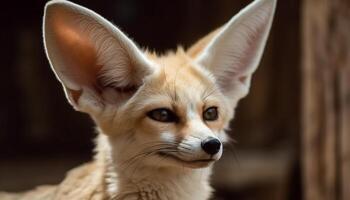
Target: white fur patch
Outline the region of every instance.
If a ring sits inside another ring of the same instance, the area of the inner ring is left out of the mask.
[[[161,135],[161,139],[166,142],[174,142],[176,140],[175,135],[169,132],[163,132]]]

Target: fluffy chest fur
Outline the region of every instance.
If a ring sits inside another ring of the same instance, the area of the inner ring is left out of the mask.
[[[167,173],[163,174],[162,172],[156,171],[154,172],[153,176],[146,177],[139,179],[139,176],[137,179],[125,181],[121,180],[120,183],[121,188],[116,191],[115,199],[131,199],[154,200],[162,200],[181,199],[185,200],[202,199],[208,199],[211,194],[212,189],[211,188],[208,181],[209,169],[199,170],[195,172],[188,172],[188,174],[171,174]],[[139,173],[134,175],[140,175]]]
[[[83,165],[68,172],[67,176],[62,183],[56,186],[41,186],[34,190],[18,194],[0,193],[0,199],[3,200],[64,200],[70,199],[79,200],[87,199],[94,200],[104,200],[108,199],[123,200],[174,200],[181,199],[185,200],[204,199],[208,199],[211,193],[211,189],[208,183],[207,177],[210,170],[205,169],[192,173],[189,172],[185,177],[178,174],[173,174],[169,176],[169,174],[156,171],[148,176],[135,174],[135,179],[122,180],[123,178],[116,180],[114,178],[119,176],[106,171],[104,167],[99,165],[95,162]],[[139,173],[144,172],[141,169]]]

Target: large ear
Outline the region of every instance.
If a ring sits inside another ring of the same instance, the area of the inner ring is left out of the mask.
[[[102,110],[106,104],[119,104],[127,100],[143,83],[143,78],[152,72],[152,68],[151,64],[133,42],[124,35],[119,29],[103,18],[94,12],[88,9],[70,2],[62,0],[54,0],[46,4],[43,24],[44,42],[46,52],[52,68],[63,86],[69,101],[75,109],[86,112],[98,112]]]
[[[230,20],[230,21],[217,31],[213,32],[189,49],[188,53],[196,54],[196,61],[202,66],[209,70],[214,76],[220,88],[226,96],[240,98],[244,97],[248,93],[252,74],[256,69],[261,59],[271,26],[276,5],[276,0],[256,0],[249,5]],[[205,43],[206,45],[200,53],[198,53],[199,50]]]

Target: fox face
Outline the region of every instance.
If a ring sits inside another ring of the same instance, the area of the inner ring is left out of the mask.
[[[239,100],[248,94],[251,78],[261,59],[271,25],[275,7],[275,0],[259,0],[255,1],[219,29],[200,40],[187,50],[180,48],[173,52],[161,55],[141,49],[115,26],[99,15],[88,9],[67,1],[50,1],[46,6],[43,27],[46,52],[52,68],[63,87],[69,102],[76,110],[87,113],[94,119],[100,132],[107,138],[113,162],[119,163],[119,167],[129,167],[135,163],[139,165],[153,167],[182,167],[197,168],[206,167],[220,158],[223,150],[222,144],[228,140],[225,131],[234,115],[234,110]]]
[[[116,135],[114,141],[115,145],[111,145],[119,148],[113,152],[123,152],[124,156],[119,155],[115,157],[124,157],[129,158],[142,152],[149,153],[145,161],[149,161],[149,165],[166,166],[170,165],[174,166],[199,167],[206,166],[219,159],[222,153],[222,142],[226,141],[225,133],[224,131],[232,115],[232,102],[227,99],[216,85],[214,77],[194,63],[193,61],[183,50],[179,49],[178,52],[159,57],[147,56],[157,68],[152,74],[145,78],[142,85],[125,104],[115,111],[116,114],[113,122],[107,123],[106,127],[102,128],[104,132]],[[122,150],[127,148],[131,155],[125,156],[126,152]],[[126,139],[121,139],[121,137],[131,137],[128,143]]]

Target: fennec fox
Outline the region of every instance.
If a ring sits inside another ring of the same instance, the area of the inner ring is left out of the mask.
[[[256,0],[220,28],[200,40],[187,50],[180,48],[164,55],[142,50],[117,27],[93,11],[68,1],[54,0],[46,3],[43,26],[45,49],[52,68],[63,87],[69,103],[77,110],[89,114],[96,123],[99,134],[97,141],[96,154],[93,161],[69,172],[65,180],[57,186],[47,186],[15,196],[3,194],[0,199],[24,199],[28,200],[47,199],[78,200],[82,199],[149,200],[208,200],[212,192],[209,181],[213,163],[221,157],[223,149],[222,144],[228,140],[225,131],[234,115],[234,110],[239,100],[248,94],[252,76],[261,59],[271,26],[277,0]]]

